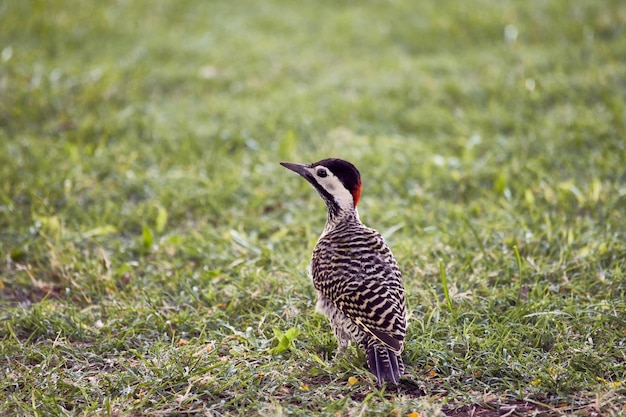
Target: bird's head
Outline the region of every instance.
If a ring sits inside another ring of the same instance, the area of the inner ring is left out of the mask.
[[[301,164],[285,162],[279,163],[283,166],[299,174],[312,184],[326,203],[330,216],[335,217],[342,213],[349,212],[354,212],[359,201],[361,193],[362,186],[360,174],[356,167],[351,163],[341,159],[333,158],[329,158],[310,164]]]

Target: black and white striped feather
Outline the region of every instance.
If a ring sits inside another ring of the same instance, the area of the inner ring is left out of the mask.
[[[365,352],[369,368],[377,378],[380,385],[384,380],[396,384],[404,369],[401,357],[406,331],[406,312],[404,290],[401,273],[395,259],[383,238],[378,232],[363,225],[356,215],[342,220],[334,225],[327,225],[325,232],[320,238],[314,250],[311,269],[313,284],[321,296],[332,303],[324,313],[331,316],[333,307],[343,313],[344,321],[331,319],[331,327],[342,326],[349,340],[357,343]],[[342,333],[334,329],[336,335]]]

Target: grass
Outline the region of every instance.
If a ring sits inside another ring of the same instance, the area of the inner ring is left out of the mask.
[[[626,6],[619,0],[564,2],[376,2],[254,2],[150,1],[89,3],[70,0],[51,2],[10,0],[0,5],[0,365],[0,415],[408,415],[530,414],[619,415],[626,413],[626,170]],[[308,185],[279,166],[278,161],[311,162],[331,155],[354,161],[365,179],[360,218],[386,236],[404,272],[410,316],[405,358],[408,373],[401,389],[378,391],[358,351],[333,361],[335,342],[325,320],[314,313],[315,293],[305,273],[309,257],[325,218],[323,203]]]

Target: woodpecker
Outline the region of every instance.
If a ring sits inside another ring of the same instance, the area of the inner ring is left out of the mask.
[[[405,367],[401,358],[406,330],[406,314],[405,293],[401,272],[393,255],[380,233],[366,226],[360,221],[357,208],[362,188],[360,173],[351,162],[335,158],[327,158],[309,165],[284,162],[280,164],[302,176],[314,187],[327,205],[327,221],[313,251],[310,274],[318,295],[316,311],[327,316],[338,343],[337,353],[341,354],[353,341],[365,352],[369,370],[375,375],[379,388],[385,381],[397,385]]]

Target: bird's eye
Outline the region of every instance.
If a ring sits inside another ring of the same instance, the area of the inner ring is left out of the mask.
[[[328,175],[326,170],[324,169],[319,169],[317,172],[318,177],[324,178],[325,177]]]

